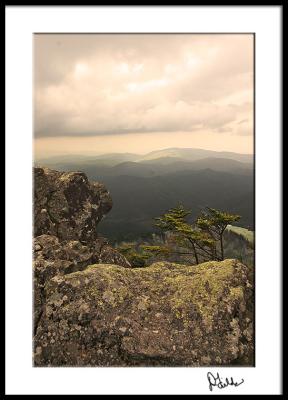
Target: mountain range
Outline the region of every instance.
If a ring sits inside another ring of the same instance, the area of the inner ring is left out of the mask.
[[[217,208],[242,215],[239,225],[253,229],[254,219],[254,174],[253,155],[228,152],[219,152],[201,149],[179,148],[171,148],[151,152],[145,155],[126,153],[115,153],[93,156],[71,155],[52,157],[48,159],[37,160],[37,164],[65,171],[77,170],[85,172],[89,179],[103,182],[112,195],[114,205],[112,210],[99,226],[99,231],[113,241],[130,240],[150,234],[156,230],[153,226],[153,218],[158,216],[170,208],[180,203],[192,210],[192,218],[196,216],[203,207],[208,206]]]
[[[91,155],[67,154],[45,158],[39,158],[36,160],[39,164],[50,165],[66,163],[83,163],[88,164],[93,163],[109,166],[114,166],[123,162],[130,161],[143,163],[148,162],[154,162],[163,164],[177,161],[194,161],[206,158],[219,158],[239,161],[245,163],[253,163],[253,154],[244,154],[222,151],[215,151],[202,149],[186,148],[169,148],[150,152],[146,154],[122,153],[111,153],[96,155]]]

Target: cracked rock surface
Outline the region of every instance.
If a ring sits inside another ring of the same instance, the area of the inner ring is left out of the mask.
[[[253,294],[252,272],[248,267],[236,260],[213,261],[195,266],[159,262],[145,268],[132,268],[126,258],[108,244],[107,240],[98,236],[96,229],[97,225],[112,206],[112,200],[104,185],[88,181],[85,174],[78,172],[65,173],[43,168],[34,168],[34,239],[33,243],[34,269],[34,365],[39,367],[52,366],[188,366],[239,365],[250,366],[254,365]]]
[[[61,172],[45,168],[34,168],[34,238],[33,242],[34,316],[34,332],[36,332],[39,321],[42,315],[45,302],[44,288],[47,281],[56,275],[60,275],[83,270],[88,264],[101,263],[114,263],[127,267],[131,266],[124,256],[111,247],[106,239],[98,236],[96,229],[99,222],[112,207],[112,199],[104,185],[96,182],[89,182],[85,174],[81,172]]]
[[[90,242],[97,238],[96,226],[101,220],[112,208],[112,200],[110,195],[103,184],[95,182],[89,182],[85,174],[81,172],[61,172],[45,168],[34,168],[34,236],[45,234],[55,235],[60,240],[78,240],[82,242]]]
[[[249,274],[248,268],[235,260],[226,260],[222,262],[210,262],[196,266],[181,265],[162,262],[156,263],[146,268],[130,269],[115,265],[96,264],[89,266],[82,271],[56,276],[48,281],[45,287],[46,302],[35,338],[35,365],[44,366],[195,366],[222,365],[253,365],[253,327],[252,288],[248,278]]]

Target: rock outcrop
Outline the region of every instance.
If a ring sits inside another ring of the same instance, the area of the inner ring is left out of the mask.
[[[34,168],[34,236],[45,234],[53,235],[59,238],[59,240],[78,240],[82,242],[91,242],[98,237],[96,227],[103,217],[109,212],[112,207],[112,200],[108,192],[103,184],[88,181],[87,176],[81,172],[61,172],[45,168]]]
[[[45,168],[35,168],[34,197],[34,242],[33,246],[34,264],[34,366],[174,366],[253,365],[253,290],[249,268],[235,260],[226,260],[222,262],[211,262],[195,266],[179,265],[167,262],[155,263],[145,268],[133,268],[125,258],[108,244],[107,240],[98,236],[96,229],[97,225],[112,206],[112,200],[108,192],[102,184],[89,182],[85,174],[79,172],[67,173],[55,171]]]
[[[162,262],[154,264],[146,268],[130,269],[115,265],[96,264],[88,267],[81,271],[55,276],[45,284],[45,306],[36,331],[34,363],[39,366],[170,366],[253,365],[253,295],[248,268],[235,260],[226,260],[222,262],[210,262],[195,266],[180,265]]]
[[[96,228],[101,219],[112,209],[112,199],[104,185],[96,182],[89,182],[85,174],[81,172],[61,172],[39,167],[34,169],[34,259],[38,262],[50,261],[59,265],[59,270],[66,271],[80,270],[91,263],[113,263],[127,267],[132,267],[126,258],[110,246],[107,240],[98,236]]]
[[[111,247],[106,239],[98,236],[96,228],[101,219],[112,209],[112,199],[104,185],[96,182],[89,182],[85,174],[81,172],[61,172],[39,167],[34,169],[34,241],[33,246],[34,268],[34,323],[36,331],[38,322],[43,312],[43,306],[45,302],[44,288],[47,281],[55,275],[61,275],[84,269],[88,265],[96,263],[111,263],[130,268],[131,266],[124,256]]]
[[[110,246],[105,238],[100,238],[88,244],[83,244],[79,241],[75,240],[70,240],[60,242],[56,236],[50,235],[40,235],[35,238],[33,246],[34,261],[33,265],[34,271],[34,320],[36,325],[42,313],[42,306],[45,302],[45,298],[43,290],[47,281],[56,275],[64,275],[73,272],[82,270],[89,265],[97,263],[114,263],[125,267],[130,268],[130,265],[126,258]]]

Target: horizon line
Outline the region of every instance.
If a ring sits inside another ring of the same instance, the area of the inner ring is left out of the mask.
[[[142,153],[125,151],[111,152],[103,152],[95,153],[91,152],[73,153],[62,153],[50,155],[45,157],[46,156],[37,157],[34,153],[34,160],[38,159],[39,160],[48,159],[53,157],[70,156],[82,156],[91,157],[98,156],[116,154],[114,155],[125,154],[131,154],[136,155],[143,156],[159,151],[179,149],[199,150],[210,151],[216,153],[228,153],[245,155],[254,156],[255,152],[249,153],[245,152],[245,153],[238,152],[227,150],[214,150],[197,147],[169,147],[165,148],[161,148],[149,151],[149,152]]]

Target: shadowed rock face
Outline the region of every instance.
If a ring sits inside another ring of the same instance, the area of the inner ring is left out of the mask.
[[[34,330],[36,331],[39,320],[43,313],[43,306],[45,302],[44,288],[47,281],[56,275],[62,275],[76,271],[80,271],[90,264],[99,263],[114,263],[126,267],[131,267],[126,258],[111,247],[106,239],[97,236],[96,226],[112,207],[112,200],[104,185],[93,182],[89,182],[85,174],[80,172],[60,172],[45,168],[34,168],[34,236],[33,251],[34,261],[33,265],[34,271]]]
[[[187,266],[161,262],[142,269],[124,268],[116,265],[98,264],[90,266],[81,271],[55,276],[47,281],[45,287],[45,307],[36,331],[34,361],[37,366],[179,366],[238,365],[253,365],[253,295],[248,268],[235,260],[226,260],[222,262],[210,262],[196,266]]]
[[[82,242],[90,242],[97,238],[96,226],[112,207],[112,200],[109,193],[103,184],[93,182],[89,182],[85,174],[81,172],[60,172],[45,168],[34,168],[34,236],[38,236],[44,234],[54,235],[61,240],[78,240]]]

